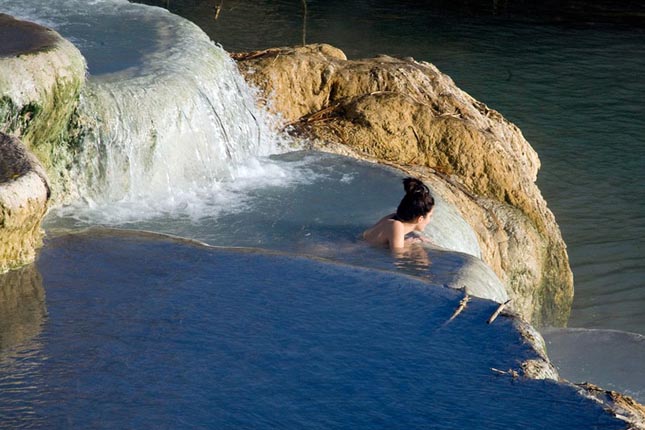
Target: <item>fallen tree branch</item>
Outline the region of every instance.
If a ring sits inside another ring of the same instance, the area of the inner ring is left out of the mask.
[[[491,316],[487,321],[487,324],[491,324],[499,315],[506,306],[507,304],[511,302],[511,299],[510,299],[505,302],[499,305],[499,306],[497,309]]]
[[[222,9],[224,2],[224,0],[221,0],[218,6],[216,6],[215,19],[216,20],[218,19]]]
[[[446,323],[446,324],[451,322],[453,320],[466,308],[467,304],[470,300],[470,297],[468,293],[465,293],[464,297],[461,300],[458,307],[457,308],[450,318]]]
[[[513,379],[515,379],[519,378],[519,373],[516,371],[512,369],[510,369],[507,371],[500,370],[495,368],[491,368],[492,371],[498,374],[503,375],[509,375],[513,377]]]
[[[237,61],[241,61],[250,60],[266,56],[271,56],[279,54],[282,50],[279,48],[270,48],[262,50],[247,52],[233,53],[229,53],[230,57]]]

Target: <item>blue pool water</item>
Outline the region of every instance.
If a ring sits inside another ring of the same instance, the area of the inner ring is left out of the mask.
[[[478,298],[453,322],[446,324],[462,295],[455,290],[434,287],[403,275],[336,265],[292,256],[202,247],[172,240],[113,232],[61,236],[48,242],[36,264],[46,286],[46,313],[36,335],[13,345],[5,345],[0,356],[0,418],[9,428],[308,428],[315,429],[344,428],[420,428],[553,429],[565,422],[568,429],[622,428],[621,423],[606,413],[594,402],[578,395],[573,387],[542,381],[519,379],[495,374],[491,369],[518,369],[519,361],[536,355],[521,340],[510,319],[502,317],[489,327],[485,321],[498,305]]]

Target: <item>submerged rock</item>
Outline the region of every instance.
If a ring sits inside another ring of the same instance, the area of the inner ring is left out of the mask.
[[[606,390],[593,384],[585,382],[586,383],[576,384],[580,389],[582,395],[595,401],[602,405],[604,409],[612,412],[614,416],[628,423],[627,430],[640,430],[645,429],[645,407],[630,397],[612,390]]]
[[[61,194],[69,180],[67,174],[72,160],[75,143],[79,137],[75,135],[74,114],[79,98],[80,89],[85,80],[86,66],[84,59],[76,47],[52,30],[36,24],[15,19],[9,15],[0,14],[0,132],[19,137],[29,150],[33,152],[43,164],[50,176],[55,197]]]
[[[458,209],[477,234],[484,261],[490,265],[506,286],[516,311],[534,324],[564,324],[568,317],[573,296],[573,279],[564,242],[554,217],[535,183],[540,159],[517,128],[496,111],[479,102],[457,87],[451,79],[429,63],[383,56],[365,60],[348,61],[342,51],[328,45],[309,45],[297,48],[283,48],[233,55],[248,80],[259,88],[270,109],[282,116],[284,128],[309,139],[319,148],[384,162],[424,178],[435,192]]]

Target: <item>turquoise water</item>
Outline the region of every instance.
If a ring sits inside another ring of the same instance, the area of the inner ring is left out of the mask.
[[[529,18],[494,16],[490,8],[475,2],[472,9],[466,4],[442,9],[423,2],[381,2],[377,1],[327,2],[309,1],[305,41],[330,43],[344,50],[350,58],[367,57],[382,53],[430,61],[454,79],[458,86],[496,110],[519,126],[526,138],[537,151],[542,162],[538,183],[563,232],[575,278],[576,295],[569,325],[573,327],[606,328],[645,333],[645,102],[645,28],[617,21],[612,24],[588,21],[598,17],[600,8],[594,8],[595,15],[588,17],[579,12],[575,21],[563,24],[554,19],[559,13],[545,13]],[[303,11],[301,2],[281,1],[248,1],[224,2],[218,20],[214,19],[212,1],[146,1],[164,7],[195,21],[216,41],[229,51],[258,49],[302,43]],[[477,16],[466,12],[489,10],[491,15]]]

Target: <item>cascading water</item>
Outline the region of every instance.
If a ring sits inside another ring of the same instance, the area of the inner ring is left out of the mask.
[[[81,97],[80,115],[84,130],[82,148],[72,172],[82,203],[61,210],[85,213],[101,222],[120,222],[180,211],[197,217],[209,214],[208,208],[214,209],[213,198],[222,199],[228,190],[221,184],[241,176],[258,174],[271,176],[270,170],[279,177],[285,175],[270,163],[259,164],[258,158],[279,152],[285,143],[282,137],[272,130],[270,116],[257,108],[253,94],[224,50],[217,46],[195,25],[162,9],[133,4],[123,0],[107,0],[88,2],[63,0],[46,3],[33,0],[19,3],[2,0],[0,7],[15,16],[51,26],[73,41],[87,58],[90,76]],[[228,204],[239,203],[239,199],[227,199]]]
[[[90,74],[81,96],[80,119],[85,135],[71,175],[76,181],[77,200],[55,210],[58,216],[50,217],[47,228],[104,224],[169,233],[223,246],[254,246],[287,250],[378,267],[391,266],[390,256],[367,255],[353,244],[364,228],[390,210],[401,194],[399,175],[333,157],[296,155],[268,159],[289,146],[285,138],[273,130],[271,115],[257,108],[254,95],[225,51],[211,41],[196,25],[165,10],[118,0],[100,0],[84,3],[79,0],[57,0],[44,6],[39,0],[27,0],[16,5],[15,0],[0,0],[1,9],[22,18],[49,25],[74,42],[86,57]],[[437,264],[430,275],[428,256],[423,252],[421,258],[395,263],[396,270],[412,272],[449,286],[480,285],[479,295],[503,302],[507,294],[490,268],[467,256],[437,253],[431,257]],[[427,232],[438,247],[479,257],[481,253],[476,236],[461,215],[438,197],[437,211]]]
[[[165,59],[145,58],[152,63],[162,63],[166,67],[148,74],[128,77],[118,82],[102,78],[91,80],[82,102],[82,112],[94,121],[90,126],[91,133],[87,136],[78,174],[86,188],[80,190],[83,196],[94,201],[109,201],[146,202],[157,209],[168,210],[190,203],[192,196],[204,200],[222,181],[236,178],[241,167],[257,156],[265,156],[279,151],[279,138],[270,128],[266,115],[255,108],[251,93],[224,51],[213,46],[209,41],[190,38],[177,38],[185,42],[165,51]]]

